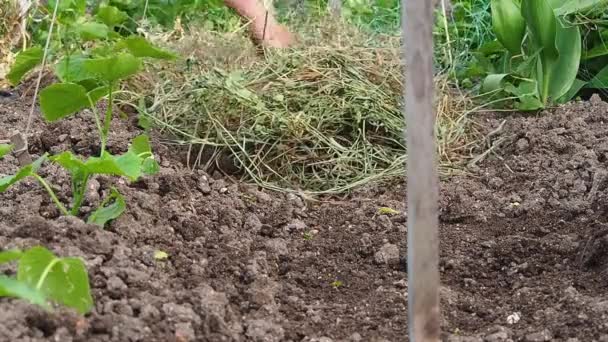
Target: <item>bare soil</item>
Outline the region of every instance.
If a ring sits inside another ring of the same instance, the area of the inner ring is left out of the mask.
[[[85,224],[80,218],[61,217],[37,182],[26,180],[0,196],[0,245],[2,249],[43,245],[62,256],[81,256],[87,264],[96,308],[83,318],[64,308],[48,313],[17,299],[0,299],[0,341],[393,341],[407,341],[407,304],[405,184],[397,183],[361,189],[345,198],[312,202],[295,195],[271,193],[218,176],[184,168],[185,151],[155,142],[155,148],[162,167],[159,174],[132,184],[107,177],[98,177],[92,182],[82,219],[114,183],[128,201],[128,212],[104,229]],[[445,341],[608,341],[608,233],[606,187],[608,183],[608,127],[605,122],[608,105],[597,98],[535,115],[479,118],[489,133],[505,123],[487,143],[502,143],[466,175],[443,180],[441,195],[441,254],[443,328]],[[30,150],[35,155],[69,149],[84,155],[98,154],[99,145],[91,116],[85,113],[55,124],[45,124],[36,116]],[[17,92],[0,98],[0,139],[7,139],[12,129],[24,129],[30,99]],[[116,119],[109,149],[116,153],[126,150],[129,139],[140,133],[134,118]],[[67,175],[55,166],[47,164],[41,174],[54,184],[61,199],[67,203],[70,191]],[[19,165],[11,155],[0,162],[0,174],[11,174]],[[379,207],[389,207],[402,212],[394,216],[378,215]],[[154,260],[156,249],[169,253],[168,261]]]

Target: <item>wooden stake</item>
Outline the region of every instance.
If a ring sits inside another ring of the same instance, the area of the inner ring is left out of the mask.
[[[336,17],[340,17],[341,16],[342,8],[342,1],[340,0],[330,0],[328,1],[329,9],[331,14]]]
[[[408,160],[407,164],[408,204],[408,312],[409,340],[413,342],[440,342],[440,329],[438,251],[438,183],[435,156],[434,129],[435,114],[433,104],[434,89],[433,70],[433,10],[435,1],[423,0],[402,0],[402,26],[404,42],[404,53],[406,69],[405,76],[405,114],[407,126],[407,138]]]
[[[22,167],[27,165],[31,163],[32,159],[29,153],[28,148],[27,140],[23,134],[17,131],[18,132],[14,132],[10,139],[11,142],[14,146],[13,152],[17,159],[19,163]]]

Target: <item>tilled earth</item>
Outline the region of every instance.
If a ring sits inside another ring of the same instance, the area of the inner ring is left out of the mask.
[[[0,196],[0,248],[5,249],[43,245],[61,256],[81,256],[87,264],[96,308],[83,318],[63,308],[49,314],[20,300],[0,299],[0,341],[407,341],[407,313],[405,184],[360,189],[346,198],[311,201],[298,196],[271,193],[215,175],[190,170],[183,165],[185,151],[155,143],[155,149],[162,167],[159,174],[132,184],[108,177],[98,177],[92,182],[83,211],[83,218],[115,184],[128,201],[128,211],[104,230],[75,218],[61,217],[36,181],[26,180]],[[596,99],[532,116],[493,117],[479,120],[491,134],[487,145],[492,151],[471,170],[471,174],[443,181],[441,195],[441,254],[443,328],[445,341],[608,341],[608,233],[606,188],[608,184],[608,126],[605,122],[608,105]],[[52,125],[35,120],[30,150],[33,155],[70,149],[85,156],[97,153],[99,148],[92,118],[85,113]],[[0,99],[0,140],[7,139],[12,129],[24,129],[30,99],[17,93]],[[126,150],[129,140],[142,131],[130,120],[115,120],[109,148],[115,154]],[[70,189],[68,175],[47,163],[40,173],[54,184],[61,200],[68,204]],[[18,163],[11,155],[0,162],[0,175],[16,171]],[[402,212],[393,216],[378,214],[379,207],[389,207]],[[154,260],[156,249],[169,253],[166,261]]]

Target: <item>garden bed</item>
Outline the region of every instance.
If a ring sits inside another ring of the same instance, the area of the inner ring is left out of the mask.
[[[117,184],[128,203],[127,212],[103,230],[75,218],[59,217],[59,213],[37,182],[27,180],[0,195],[0,245],[3,249],[44,245],[60,256],[81,256],[86,262],[96,307],[84,319],[64,309],[49,314],[21,300],[0,299],[0,341],[404,341],[407,334],[406,230],[405,185],[396,183],[360,189],[345,198],[326,198],[319,202],[297,196],[267,192],[222,177],[185,168],[186,152],[154,141],[161,168],[160,173],[133,184]],[[608,279],[606,271],[608,239],[605,235],[608,135],[605,122],[606,104],[594,98],[535,116],[504,117],[491,116],[479,120],[487,132],[497,131],[487,140],[492,151],[471,170],[471,175],[454,177],[441,182],[441,253],[443,330],[448,341],[608,341]],[[71,149],[85,155],[99,152],[95,126],[81,115],[47,126],[36,116],[30,150],[34,155]],[[0,99],[0,139],[6,139],[12,129],[24,127],[30,99],[18,93]],[[134,119],[113,121],[110,152],[124,152],[130,139],[140,133]],[[69,178],[57,168],[46,164],[41,173],[55,185],[61,201],[69,197]],[[109,190],[110,182],[100,176],[88,195],[83,212]],[[10,174],[18,168],[16,159],[9,156],[0,162],[0,174]],[[153,258],[156,250],[167,252],[167,261]],[[393,208],[401,214],[378,213],[381,207]]]

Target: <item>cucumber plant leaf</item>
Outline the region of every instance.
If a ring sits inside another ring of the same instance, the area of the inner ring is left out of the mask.
[[[45,154],[32,163],[21,168],[15,175],[11,175],[0,178],[0,192],[4,192],[11,186],[27,177],[32,175],[37,172],[41,165],[47,158],[47,154]]]
[[[90,288],[87,271],[83,262],[81,259],[72,257],[62,258],[57,257],[44,247],[33,247],[24,253],[19,262],[17,273],[17,280],[41,292],[48,298],[54,301],[75,309],[82,314],[87,313],[91,309],[93,302],[90,292]]]
[[[7,154],[12,151],[13,147],[13,145],[9,144],[0,144],[0,158],[2,158]]]
[[[92,224],[98,225],[102,227],[108,222],[117,218],[125,211],[126,207],[126,203],[122,195],[113,187],[110,194],[102,203],[98,209],[89,216],[87,223]]]
[[[136,57],[147,57],[159,59],[175,59],[177,56],[167,51],[157,48],[144,38],[139,36],[131,36],[126,38],[117,44],[117,47],[124,47],[129,50],[132,55]]]
[[[47,87],[40,92],[40,102],[41,110],[45,119],[50,122],[53,122],[75,113],[89,106],[90,104],[86,89],[81,85],[73,83],[56,83]]]
[[[0,253],[0,264],[9,262],[14,261],[20,259],[23,254],[23,252],[19,250],[14,249],[12,250],[8,250],[1,252]]]
[[[138,72],[141,68],[141,60],[131,54],[125,53],[121,53],[115,56],[89,59],[84,62],[85,69],[94,74],[101,79],[109,83],[112,83],[119,80],[124,79]]]
[[[128,15],[124,12],[113,6],[101,5],[96,14],[96,18],[105,24],[110,27],[114,27],[119,25],[123,23],[128,19]]]
[[[109,33],[111,29],[106,25],[102,23],[92,22],[86,22],[78,25],[77,31],[83,41],[91,41],[108,38]]]
[[[13,278],[2,275],[0,275],[0,297],[10,297],[23,299],[28,301],[33,304],[44,308],[48,310],[49,308],[45,295],[40,291],[35,289],[28,285]]]
[[[63,57],[55,66],[55,72],[61,82],[69,82],[78,83],[87,80],[94,79],[95,75],[87,71],[84,67],[84,63],[88,58],[83,55],[72,55]]]
[[[34,46],[17,54],[15,61],[6,77],[13,86],[20,82],[24,75],[42,62],[44,50],[39,46]]]

